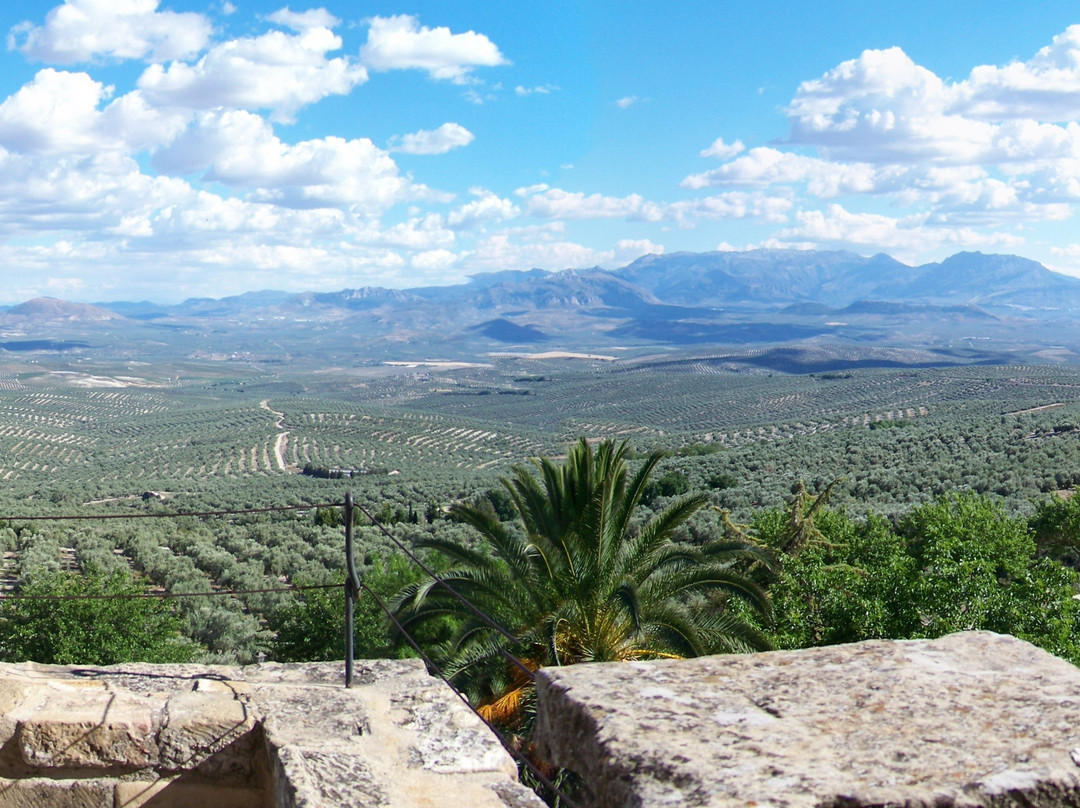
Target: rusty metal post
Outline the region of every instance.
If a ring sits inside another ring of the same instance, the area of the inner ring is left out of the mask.
[[[351,493],[346,493],[344,503],[346,567],[345,598],[345,634],[344,638],[345,652],[345,688],[351,688],[353,677],[354,653],[354,607],[355,599],[360,591],[359,579],[355,566],[353,546],[353,530],[354,508],[353,497]]]

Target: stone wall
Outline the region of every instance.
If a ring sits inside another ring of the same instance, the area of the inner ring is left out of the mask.
[[[849,808],[890,805],[919,808],[1080,806],[1080,670],[1015,638],[973,631],[932,641],[872,642],[792,652],[544,669],[538,673],[538,742],[545,756],[581,774],[585,789],[575,802],[595,808],[670,806]],[[232,667],[125,665],[106,668],[0,664],[0,808],[178,808],[430,806],[542,808],[538,799],[515,781],[515,765],[491,732],[443,685],[413,660],[358,662],[355,687],[345,690],[341,663]]]
[[[344,689],[342,663],[230,667],[132,664],[99,668],[82,666],[0,665],[0,807],[69,808],[209,808],[369,806],[457,806],[539,808],[540,802],[516,781],[516,766],[497,740],[443,683],[428,676],[419,660],[358,662],[354,688]]]
[[[1017,806],[1080,806],[1080,670],[1014,637],[971,631],[932,641],[872,642],[797,651],[671,661],[585,665],[539,671],[538,742],[551,761],[581,773],[587,790],[581,803],[601,808],[652,806],[783,806],[790,808]]]

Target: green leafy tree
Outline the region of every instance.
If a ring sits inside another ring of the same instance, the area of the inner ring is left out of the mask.
[[[956,631],[982,629],[1012,634],[1072,661],[1080,661],[1080,606],[1073,598],[1078,575],[1052,559],[1037,556],[1034,537],[1024,520],[1009,517],[997,503],[978,495],[947,496],[912,511],[895,526],[876,516],[857,522],[844,513],[821,507],[815,508],[810,531],[806,503],[817,502],[801,491],[789,509],[758,513],[751,531],[759,540],[778,549],[779,572],[769,588],[774,602],[776,643],[783,647],[803,647],[878,638],[932,638]]]
[[[779,550],[779,570],[769,586],[775,613],[774,631],[778,647],[799,648],[898,636],[907,631],[911,622],[906,592],[914,573],[914,562],[907,553],[905,543],[886,520],[873,516],[861,523],[841,511],[817,510],[813,517],[814,540],[803,543],[797,553],[781,551],[791,541],[793,523],[805,532],[806,521],[792,522],[792,506],[805,510],[805,502],[782,509],[758,513],[752,531],[762,542]]]
[[[1037,549],[1040,555],[1049,557],[1075,568],[1080,568],[1080,498],[1074,493],[1066,498],[1054,493],[1049,500],[1040,504],[1031,520],[1030,525],[1034,533]]]
[[[680,496],[688,493],[690,489],[690,485],[686,475],[679,471],[674,470],[666,473],[658,480],[658,487],[660,495],[665,497]]]
[[[949,632],[970,629],[983,629],[1012,634],[1067,658],[1078,659],[1075,637],[1080,626],[1077,603],[1073,598],[1076,575],[1050,559],[1037,558],[1034,537],[1023,520],[1009,518],[1000,506],[981,496],[965,495],[948,497],[915,510],[900,524],[918,571],[907,594],[916,611],[917,622],[909,626],[908,636],[936,637]]]
[[[108,575],[90,568],[86,574],[56,573],[38,576],[17,593],[29,599],[7,599],[0,602],[0,657],[5,661],[31,661],[55,664],[88,664],[105,665],[131,661],[167,663],[191,661],[200,648],[181,635],[182,619],[174,613],[169,603],[157,598],[138,597],[147,593],[147,588],[122,569]],[[112,596],[107,599],[87,596]]]
[[[270,628],[277,632],[272,651],[274,658],[283,661],[323,661],[344,659],[344,610],[345,606],[344,575],[338,575],[317,581],[303,578],[295,582],[299,585],[331,583],[340,584],[328,589],[311,589],[277,609],[269,618]],[[396,658],[412,653],[393,632],[385,613],[368,591],[362,589],[354,605],[354,652],[357,659]],[[406,585],[420,580],[422,573],[412,562],[401,556],[390,556],[385,562],[376,557],[362,580],[385,604]]]
[[[314,519],[315,525],[333,528],[341,525],[343,520],[340,507],[321,507],[316,509]]]
[[[761,649],[769,645],[763,634],[724,606],[731,595],[744,600],[763,616],[771,610],[764,590],[735,567],[743,559],[764,558],[759,549],[740,541],[717,541],[694,547],[674,544],[670,535],[709,502],[702,493],[683,497],[639,526],[633,516],[663,452],[651,453],[632,475],[626,461],[628,445],[604,441],[594,449],[583,439],[571,447],[564,464],[540,457],[532,468],[520,466],[502,484],[512,498],[521,525],[503,524],[486,509],[470,505],[455,506],[454,515],[480,533],[480,547],[433,536],[421,543],[442,555],[451,565],[439,576],[480,610],[512,633],[513,642],[484,622],[443,587],[430,580],[407,587],[397,602],[398,616],[410,629],[451,614],[461,627],[440,653],[445,669],[480,701],[487,716],[516,731],[525,728],[532,691],[527,677],[507,662],[502,652],[510,652],[531,667],[587,662],[694,656],[717,651]]]

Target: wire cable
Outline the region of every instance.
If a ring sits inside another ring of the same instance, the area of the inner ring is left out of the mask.
[[[218,590],[202,592],[152,592],[121,594],[40,595],[0,594],[0,601],[13,600],[108,600],[135,599],[167,599],[193,597],[242,595],[264,593],[281,593],[340,588],[341,584],[328,584],[324,585],[308,585],[240,590]]]
[[[428,666],[496,736],[507,752],[524,766],[569,808],[579,808],[574,801],[526,756],[504,737],[472,704],[466,695],[459,690],[425,652],[377,594],[361,581],[358,586],[370,595],[408,643]],[[162,599],[248,595],[253,594],[300,592],[340,588],[341,584],[306,585],[292,585],[240,590],[218,590],[199,592],[149,592],[121,594],[36,595],[0,594],[0,601],[50,601]],[[30,521],[71,521],[228,516],[343,507],[343,502],[260,508],[233,509],[213,511],[19,516],[0,516],[0,520],[9,522]],[[464,605],[473,614],[508,640],[517,643],[517,638],[445,581],[408,547],[389,531],[364,506],[353,504],[387,538],[423,571]],[[501,654],[535,683],[536,673],[507,650],[500,649]]]
[[[0,521],[68,521],[155,518],[172,518],[220,516],[254,514],[337,507],[342,507],[342,503],[308,504],[303,505],[209,511],[191,512],[162,512],[119,514],[102,514],[15,516],[0,516]]]
[[[361,582],[360,587],[371,596],[412,648],[416,651],[427,666],[429,670],[433,670],[436,674],[480,720],[488,729],[492,731],[509,754],[520,762],[549,789],[569,808],[581,808],[565,792],[540,770],[538,766],[506,739],[499,730],[484,717],[464,693],[460,691],[430,658],[397,619],[390,609],[373,590]],[[535,683],[535,674],[532,679]]]
[[[435,572],[402,542],[390,532],[368,511],[361,505],[354,503],[353,507],[357,509],[377,527],[384,536],[389,539],[430,577],[464,605],[476,616],[512,643],[516,643],[520,640],[472,603],[468,598],[461,594]],[[526,675],[530,680],[535,682],[535,672],[505,649],[500,649],[503,656]]]

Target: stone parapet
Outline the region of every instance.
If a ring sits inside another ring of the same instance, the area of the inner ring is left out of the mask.
[[[537,739],[542,753],[553,763],[578,771],[586,787],[581,802],[596,808],[671,806],[822,808],[897,806],[920,808],[1075,806],[1080,804],[1080,669],[1020,640],[987,632],[968,632],[930,641],[878,641],[789,652],[708,657],[693,660],[600,664],[544,669],[539,672]]]
[[[131,664],[105,667],[21,665],[0,665],[0,808],[31,806],[38,808],[206,808],[328,808],[332,806],[472,806],[498,808],[542,805],[532,792],[517,783],[514,763],[491,732],[443,683],[428,676],[419,660],[357,662],[353,689],[343,688],[343,663],[269,664],[245,667]]]

